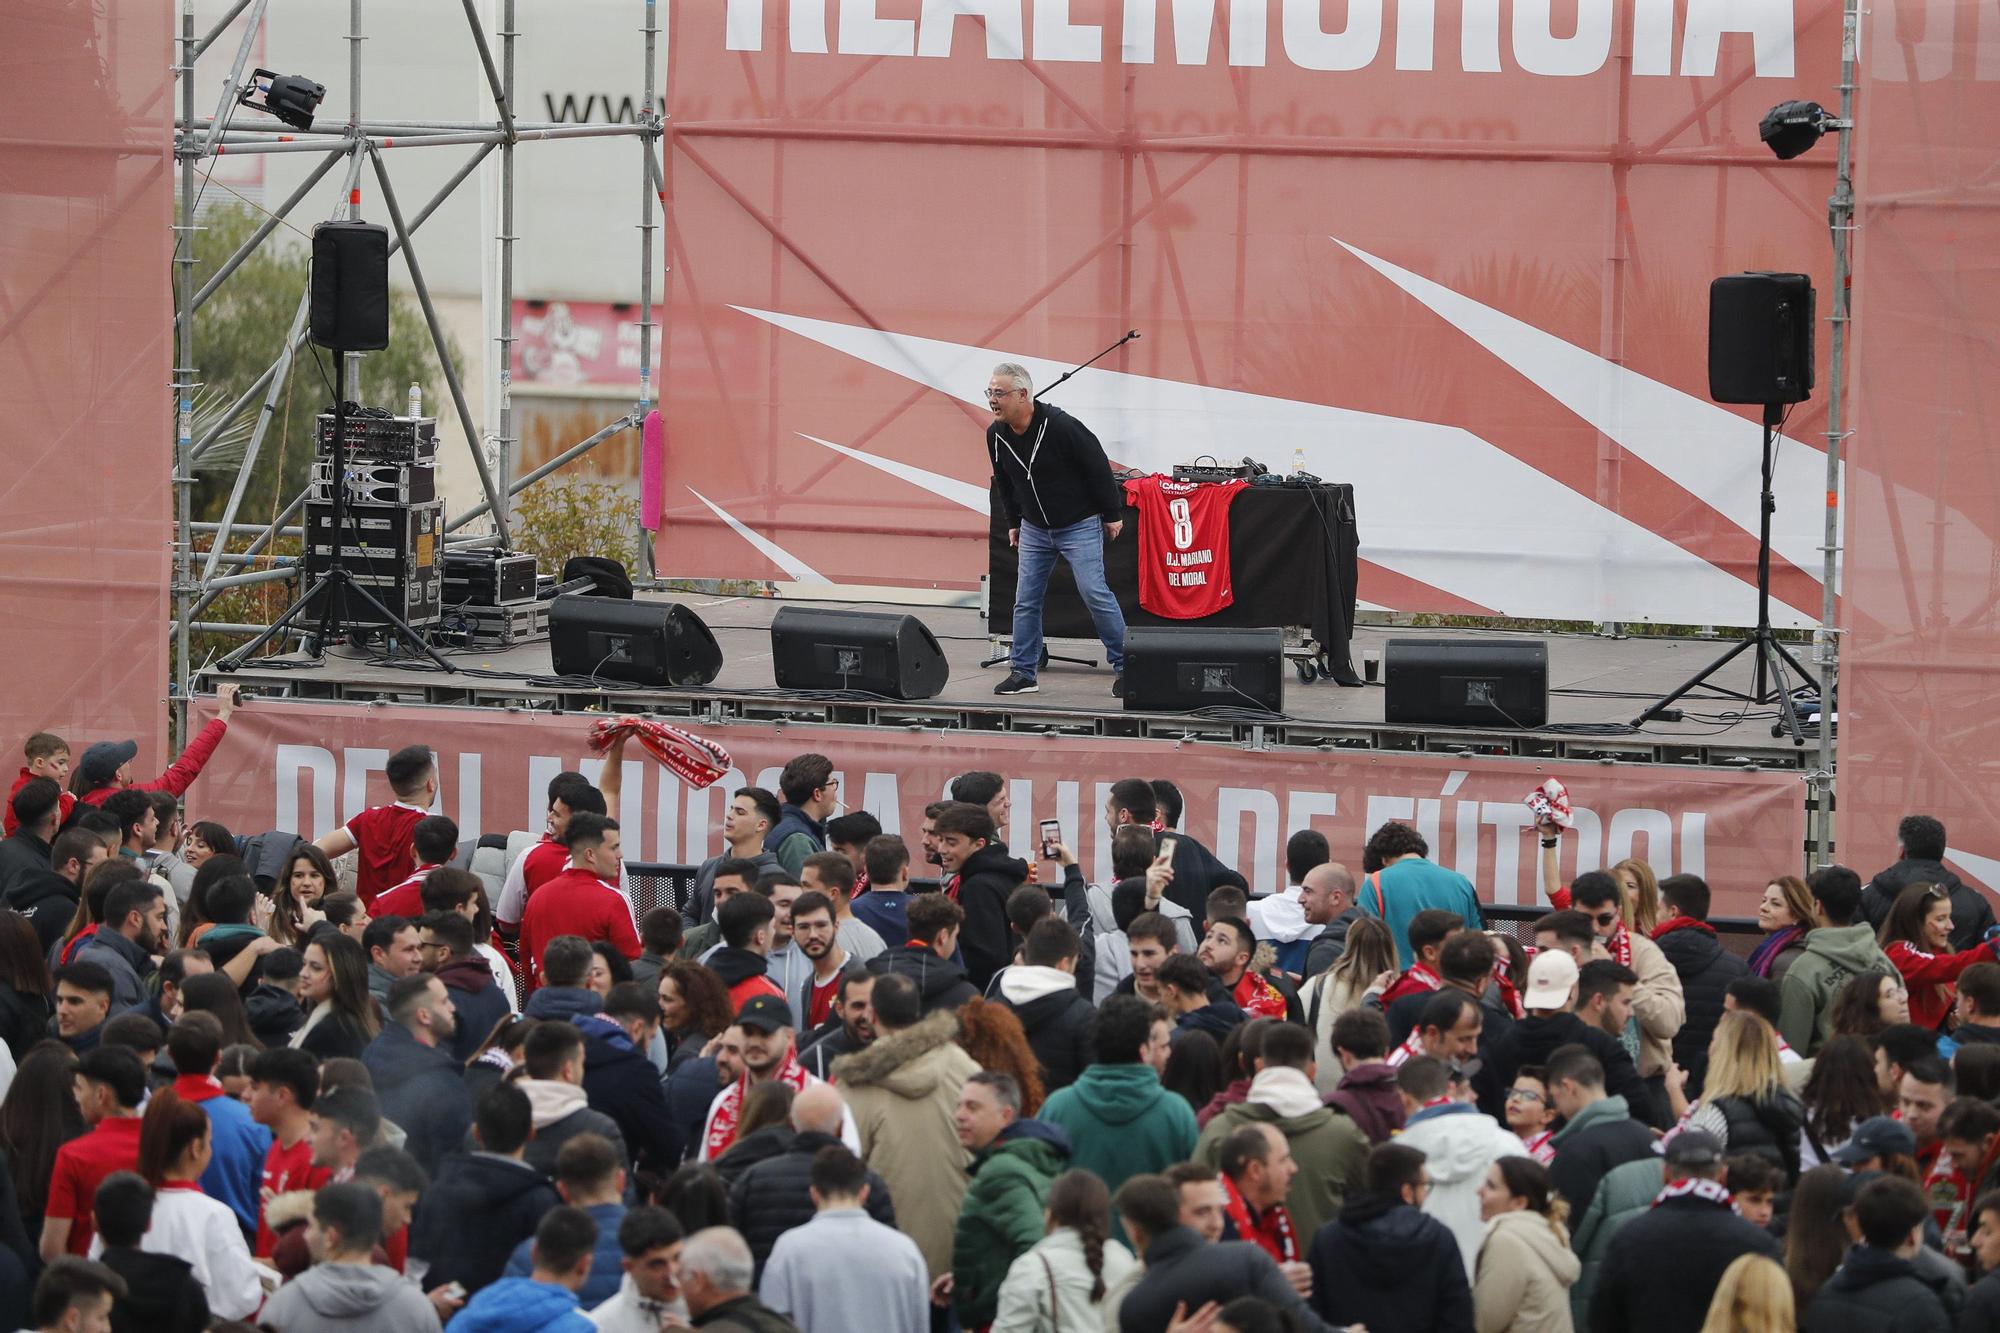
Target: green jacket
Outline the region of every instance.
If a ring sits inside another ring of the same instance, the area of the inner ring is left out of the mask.
[[[1781,985],[1780,1033],[1795,1051],[1806,1058],[1814,1057],[1831,1035],[1832,1011],[1839,990],[1852,978],[1869,973],[1894,977],[1900,975],[1877,944],[1874,929],[1863,922],[1848,926],[1815,928],[1804,937],[1804,950],[1786,973]]]
[[[1625,1223],[1648,1211],[1664,1184],[1664,1159],[1655,1158],[1627,1162],[1607,1172],[1572,1235],[1572,1248],[1582,1260],[1582,1274],[1569,1290],[1574,1327],[1581,1333],[1588,1329],[1587,1313],[1591,1295],[1611,1239]],[[1595,1333],[1615,1333],[1611,1330],[1599,1330]]]
[[[1088,1066],[1074,1083],[1051,1094],[1038,1113],[1039,1120],[1063,1128],[1072,1146],[1071,1166],[1093,1171],[1113,1194],[1132,1175],[1159,1172],[1191,1156],[1200,1132],[1187,1099],[1162,1087],[1154,1070],[1143,1063],[1099,1064]]]
[[[1336,1218],[1348,1193],[1361,1187],[1363,1169],[1372,1144],[1350,1117],[1323,1105],[1297,1115],[1280,1115],[1277,1110],[1261,1101],[1248,1100],[1226,1106],[1202,1131],[1193,1159],[1204,1166],[1218,1167],[1223,1140],[1247,1124],[1272,1123],[1287,1139],[1299,1168],[1287,1192],[1286,1205],[1303,1250],[1324,1224]],[[1312,1085],[1299,1077],[1308,1090]]]
[[[955,1230],[952,1253],[953,1301],[960,1324],[968,1328],[984,1327],[995,1319],[1000,1288],[1013,1262],[1045,1236],[1044,1207],[1051,1182],[1071,1165],[1069,1140],[1062,1130],[1035,1120],[1020,1120],[1009,1126],[971,1165],[971,1177]]]

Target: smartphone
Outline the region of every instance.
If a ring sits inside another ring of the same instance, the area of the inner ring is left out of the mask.
[[[1054,819],[1041,820],[1038,827],[1042,860],[1053,860],[1057,859],[1056,848],[1060,841],[1061,833],[1059,821]]]
[[[1157,859],[1168,862],[1172,861],[1177,845],[1177,839],[1171,836],[1166,836],[1159,839],[1157,846]]]

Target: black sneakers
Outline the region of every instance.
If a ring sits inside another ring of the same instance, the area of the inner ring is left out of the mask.
[[[1017,695],[1038,692],[1038,682],[1033,678],[1026,677],[1014,671],[1003,681],[994,688],[995,695]]]
[[[1122,673],[1114,675],[1114,680],[1111,688],[1111,692],[1114,697],[1123,698],[1125,691]]]

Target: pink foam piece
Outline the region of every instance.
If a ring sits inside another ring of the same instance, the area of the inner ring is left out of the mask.
[[[659,409],[653,409],[645,416],[642,433],[642,494],[641,501],[642,525],[648,532],[657,532],[663,523],[665,447],[663,417]]]

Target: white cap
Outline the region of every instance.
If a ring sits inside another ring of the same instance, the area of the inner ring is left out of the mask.
[[[1521,1003],[1528,1009],[1553,1010],[1565,1007],[1578,980],[1579,972],[1578,965],[1570,954],[1560,949],[1552,948],[1538,951],[1530,965],[1526,990]]]

